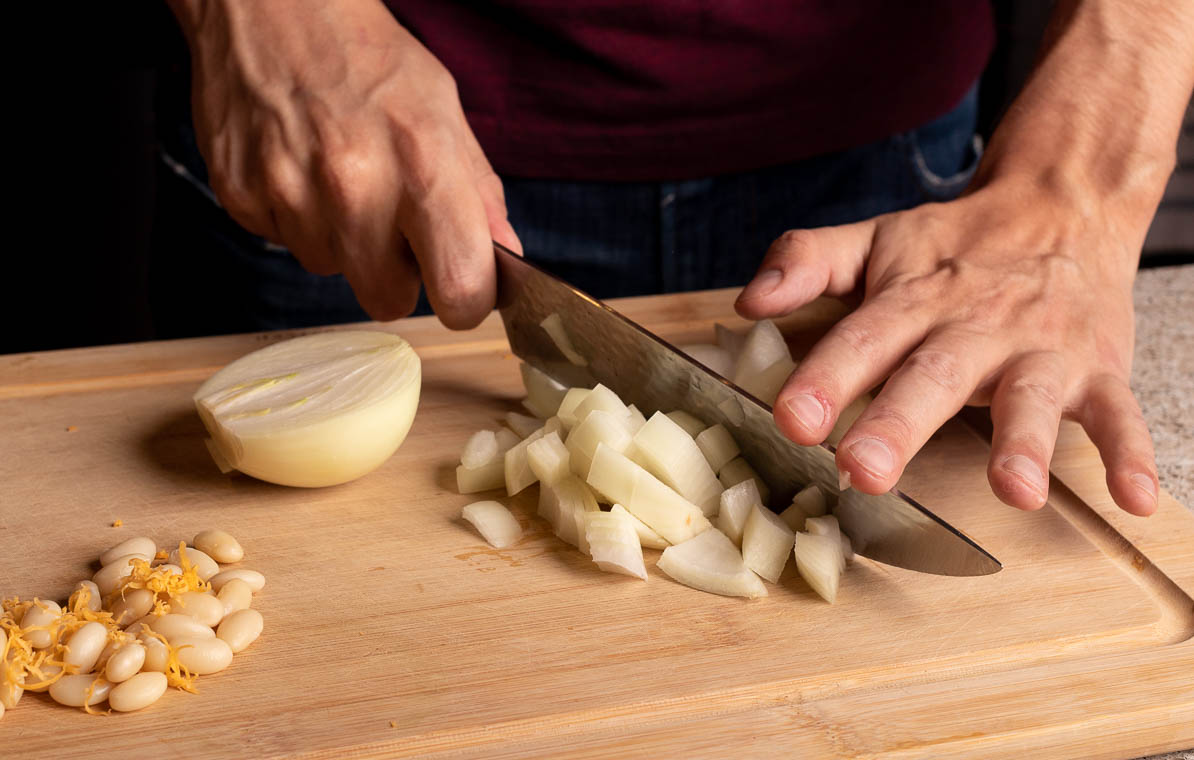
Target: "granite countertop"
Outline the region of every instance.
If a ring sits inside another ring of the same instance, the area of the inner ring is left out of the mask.
[[[1136,342],[1132,383],[1155,443],[1160,484],[1182,505],[1194,510],[1194,319],[1194,265],[1143,270],[1138,275],[1134,290],[1136,317]],[[1194,760],[1194,749],[1151,757],[1146,760]]]

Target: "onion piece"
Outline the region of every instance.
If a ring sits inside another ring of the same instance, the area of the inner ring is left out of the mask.
[[[573,414],[577,424],[582,424],[590,413],[600,410],[608,412],[621,422],[624,426],[628,425],[630,414],[629,410],[616,393],[602,384],[597,384],[575,408]]]
[[[557,537],[587,553],[589,548],[584,532],[584,513],[599,511],[599,507],[592,492],[583,481],[569,474],[551,484],[541,484],[540,509],[554,515],[553,524]],[[547,508],[543,503],[543,492],[549,492]]]
[[[470,469],[460,464],[456,470],[458,493],[467,494],[506,487],[504,458],[500,457],[477,468]]]
[[[631,460],[604,444],[599,443],[586,481],[596,490],[607,497],[611,503],[621,503],[629,511],[671,543],[680,543],[710,527],[710,523],[698,507],[690,503]]]
[[[619,504],[615,503],[611,507],[610,512],[623,515],[631,522],[642,548],[665,549],[671,545],[665,539]]]
[[[386,332],[354,330],[319,333],[284,341],[248,354],[228,365],[205,382],[194,395],[194,403],[214,445],[231,467],[263,480],[284,485],[317,487],[349,482],[377,468],[390,457],[406,437],[417,409],[421,380],[420,358],[405,340]]]
[[[687,432],[690,436],[694,437],[708,427],[702,420],[687,412],[680,410],[676,410],[666,413],[669,418]]]
[[[560,419],[565,431],[570,431],[578,422],[575,412],[580,403],[589,395],[591,389],[581,388],[570,388],[566,393],[555,415]]]
[[[665,549],[656,566],[678,582],[696,589],[721,595],[754,598],[766,596],[767,590],[759,578],[745,565],[739,552],[730,539],[715,528],[710,528],[693,538]]]
[[[587,415],[584,421],[575,426],[567,437],[566,446],[571,456],[570,461],[572,472],[583,479],[587,479],[598,445],[603,444],[620,453],[625,453],[632,444],[633,439],[622,419],[610,412],[603,410],[595,410]]]
[[[473,525],[487,542],[496,548],[505,548],[517,541],[522,536],[522,530],[517,520],[505,506],[495,501],[480,501],[465,506],[462,511],[462,517]]]
[[[781,357],[768,367],[756,374],[743,377],[737,384],[756,398],[770,406],[774,405],[779,392],[797,365],[789,357]]]
[[[793,497],[792,504],[781,513],[781,517],[793,530],[798,531],[804,529],[806,519],[810,517],[819,517],[827,513],[827,504],[825,495],[816,484],[810,484],[802,489]]]
[[[777,582],[794,547],[795,531],[789,528],[779,516],[757,503],[752,508],[744,529],[742,541],[742,555],[744,563],[759,576],[773,583]]]
[[[836,542],[841,545],[842,534],[840,528],[837,518],[831,515],[825,515],[820,517],[811,517],[806,519],[805,526],[805,531],[811,534],[827,536]],[[844,548],[841,554],[841,569],[845,570],[846,562]]]
[[[719,479],[725,488],[729,488],[748,479],[753,479],[759,492],[760,498],[764,506],[768,506],[770,499],[770,490],[746,460],[739,456],[722,467],[718,474]]]
[[[538,480],[530,466],[527,454],[527,448],[532,443],[545,435],[545,428],[540,428],[506,452],[503,459],[504,478],[508,496],[512,496],[520,492]]]
[[[696,436],[695,441],[712,470],[717,473],[728,462],[740,455],[740,450],[733,437],[723,424],[718,423],[704,430]]]
[[[499,449],[495,433],[488,430],[482,430],[473,434],[466,443],[461,455],[460,464],[467,469],[475,469],[496,459],[499,455]]]
[[[718,526],[735,545],[741,545],[746,522],[754,506],[762,504],[756,481],[749,478],[729,488],[722,493],[718,518]]]
[[[735,365],[745,342],[745,335],[734,330],[720,323],[714,323],[714,341],[717,346],[728,352]]]
[[[666,414],[656,412],[634,436],[630,458],[686,499],[700,507],[705,517],[716,515],[723,487],[693,438]]]
[[[566,387],[537,368],[523,362],[519,366],[524,386],[527,392],[527,398],[523,400],[523,405],[537,417],[546,418],[555,414],[566,392]]]
[[[735,384],[744,387],[744,381],[759,375],[774,364],[780,359],[791,359],[789,347],[774,322],[765,318],[753,324],[747,333],[736,359],[732,380]]]
[[[543,420],[552,415],[550,414],[546,415],[542,418],[534,417],[514,412],[508,412],[505,416],[504,421],[507,426],[521,439],[528,436],[543,425]]]
[[[529,466],[533,473],[541,483],[550,484],[565,476],[570,474],[570,453],[561,440],[557,432],[551,432],[528,444],[526,451]]]
[[[855,552],[853,551],[852,544],[848,536],[844,533],[840,533],[841,546],[843,555],[846,562],[852,562],[855,558]]]
[[[647,576],[640,542],[634,526],[631,522],[632,517],[627,513],[591,511],[584,514],[584,531],[590,555],[599,568],[603,571],[628,575],[647,581]]]
[[[646,423],[646,419],[643,414],[634,404],[630,404],[626,407],[630,415],[628,425],[629,432],[633,435]]]
[[[798,571],[814,591],[831,604],[835,602],[843,565],[840,542],[828,536],[800,532],[796,534],[793,551]]]
[[[575,348],[560,316],[556,311],[545,318],[540,324],[566,359],[571,363],[577,366],[587,366],[588,362]]]
[[[734,360],[729,351],[716,345],[699,343],[679,346],[679,350],[685,353],[709,369],[725,378],[730,378],[733,372]]]

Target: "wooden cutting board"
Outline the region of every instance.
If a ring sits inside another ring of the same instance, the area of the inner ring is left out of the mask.
[[[1003,560],[1003,572],[980,578],[936,578],[860,560],[846,573],[836,606],[822,603],[790,568],[765,599],[749,601],[711,596],[678,585],[651,566],[648,583],[602,573],[533,517],[536,486],[511,502],[527,533],[517,547],[490,549],[458,515],[476,497],[456,494],[453,468],[466,437],[518,407],[519,375],[496,316],[474,331],[451,334],[429,318],[394,323],[423,358],[424,383],[419,415],[405,444],[381,469],[352,484],[320,490],[291,489],[219,474],[208,458],[190,395],[218,366],[297,331],[0,356],[0,595],[65,597],[77,579],[91,576],[98,553],[126,537],[145,534],[165,545],[214,525],[233,532],[247,548],[244,564],[269,578],[254,604],[266,616],[265,634],[225,672],[200,678],[198,696],[172,691],[145,713],[93,717],[30,693],[0,721],[0,754],[32,758],[79,751],[98,757],[582,757],[619,758],[667,753],[686,757],[1123,758],[1194,745],[1194,517],[1165,494],[1158,514],[1145,520],[1119,513],[1108,498],[1098,457],[1079,429],[1066,425],[1055,457],[1050,505],[1026,514],[997,503],[985,484],[985,440],[958,420],[946,425],[911,466],[903,487]],[[730,291],[625,300],[615,306],[675,342],[709,339],[714,320],[733,323]],[[818,302],[785,325],[800,343],[841,312],[831,302]]]

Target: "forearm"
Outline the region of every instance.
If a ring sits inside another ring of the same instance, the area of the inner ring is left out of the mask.
[[[1194,2],[1187,0],[1064,0],[1058,4],[1034,72],[993,136],[975,186],[1006,180],[1042,190],[1085,215],[1102,215],[1111,210],[1136,254],[1174,165],[1177,137],[1194,82]]]

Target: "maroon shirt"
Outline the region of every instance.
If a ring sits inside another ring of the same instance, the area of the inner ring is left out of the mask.
[[[914,3],[866,0],[388,0],[397,18],[424,42],[455,76],[467,117],[495,170],[514,176],[585,180],[657,180],[690,178],[776,165],[873,141],[929,121],[953,107],[980,75],[993,45],[993,24],[987,0],[926,0]]]

